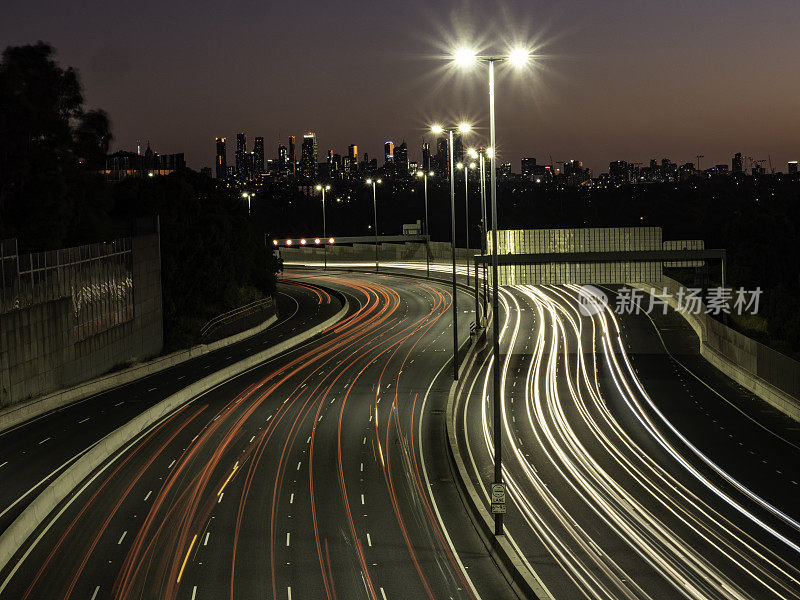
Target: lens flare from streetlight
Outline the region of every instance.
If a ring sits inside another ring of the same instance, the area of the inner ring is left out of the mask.
[[[463,163],[459,162],[456,164],[456,168],[460,170],[461,169],[464,167]]]
[[[322,190],[322,186],[320,185],[316,185],[316,190]]]
[[[490,147],[486,149],[486,154],[488,158],[492,158],[493,156],[493,149]]]
[[[425,174],[421,171],[417,171],[416,174],[416,176],[421,177],[425,176],[423,175]]]
[[[466,67],[473,65],[476,60],[476,52],[469,48],[465,47],[461,47],[454,52],[453,59],[457,66]]]
[[[474,169],[476,166],[477,165],[473,162],[472,161],[469,165],[470,170],[471,169]]]
[[[471,131],[471,125],[467,123],[460,123],[458,127],[459,132],[463,133],[467,133]]]
[[[287,246],[291,246],[292,244],[292,240],[287,238],[286,243]]]
[[[367,185],[371,185],[372,183],[372,179],[367,179],[366,182]]]
[[[273,239],[273,245],[277,246],[279,242],[278,241],[277,239]]]
[[[474,148],[468,148],[468,150],[467,151],[469,156],[473,158],[477,158],[478,157],[478,153],[476,149]]]
[[[518,67],[523,66],[529,62],[530,58],[530,53],[527,49],[519,47],[512,50],[509,55],[508,60],[511,64]]]
[[[306,239],[301,239],[300,242],[301,245],[306,245]]]
[[[381,179],[377,179],[376,182],[377,184],[381,184],[382,182],[382,180]]]
[[[317,245],[319,245],[321,241],[320,238],[315,238],[314,243]]]
[[[444,130],[442,126],[438,124],[434,124],[431,128],[431,132],[434,134],[441,134],[445,131]]]
[[[334,237],[333,239],[332,237],[328,239],[328,243],[330,244],[334,244]]]

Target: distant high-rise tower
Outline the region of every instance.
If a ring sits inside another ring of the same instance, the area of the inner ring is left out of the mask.
[[[449,158],[448,139],[444,137],[437,138],[437,149],[435,157],[435,169],[440,176],[449,177]]]
[[[226,142],[226,138],[216,137],[216,178],[222,180],[227,178]]]
[[[732,160],[732,169],[731,169],[733,173],[743,173],[743,161],[741,153],[736,153]]]
[[[409,170],[408,150],[406,142],[404,141],[394,149],[394,156],[395,170],[397,174],[403,176],[408,174]]]
[[[423,141],[422,146],[422,160],[421,169],[428,174],[431,170],[431,157],[429,143]]]
[[[264,146],[264,137],[256,137],[254,140],[254,171],[253,175],[256,177],[260,177],[264,172],[265,163]]]
[[[278,147],[278,169],[280,173],[284,174],[290,171],[288,163],[288,158],[287,147],[281,143]]]
[[[288,136],[288,155],[289,167],[288,171],[291,176],[296,176],[296,164],[295,141],[295,136]]]
[[[394,142],[390,140],[386,141],[384,146],[385,156],[385,162],[387,166],[391,166],[394,162]]]
[[[521,158],[521,174],[523,178],[531,180],[533,177],[536,170],[536,158],[529,157],[531,158]]]
[[[351,144],[348,148],[348,155],[350,159],[351,165],[351,169],[354,171],[358,169],[358,148],[356,144]]]
[[[789,162],[788,163],[788,173],[792,175],[796,175],[798,172],[798,161],[791,161]]]
[[[456,163],[460,162],[464,163],[464,153],[463,138],[461,132],[453,133],[453,146],[454,160]]]
[[[304,133],[301,149],[300,174],[308,180],[315,180],[317,171],[317,142],[315,132]]]
[[[246,178],[248,169],[247,167],[248,159],[246,155],[246,137],[244,133],[238,133],[236,137],[236,149],[235,153],[236,173],[237,177],[242,180]]]

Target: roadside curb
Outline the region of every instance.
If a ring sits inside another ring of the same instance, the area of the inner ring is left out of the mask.
[[[233,344],[265,330],[277,320],[277,314],[252,328],[209,344],[199,344],[187,349],[177,351],[119,371],[103,375],[67,388],[9,406],[0,411],[0,432],[52,411],[130,383],[138,379],[152,375],[223,347]]]
[[[463,383],[463,373],[467,372],[476,358],[477,352],[487,335],[485,328],[478,337],[469,339],[470,347],[462,361],[459,373],[459,380],[452,383],[448,397],[445,419],[445,425],[447,441],[447,453],[450,460],[450,465],[464,504],[483,543],[504,577],[518,596],[525,599],[554,600],[552,596],[533,569],[526,563],[505,536],[494,537],[494,522],[470,477],[459,451],[455,431],[455,401]]]
[[[110,457],[158,421],[209,389],[220,385],[267,360],[289,350],[323,332],[340,321],[349,312],[349,302],[343,296],[343,305],[340,311],[322,323],[268,349],[240,361],[193,383],[151,407],[130,421],[104,437],[94,445],[36,497],[0,536],[0,574],[18,552],[26,541],[62,501],[66,499],[81,482]]]

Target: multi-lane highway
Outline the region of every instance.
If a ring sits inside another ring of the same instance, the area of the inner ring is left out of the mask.
[[[297,284],[287,279],[279,285],[276,295],[279,319],[266,330],[242,341],[199,356],[176,366],[87,398],[0,432],[0,474],[3,484],[0,488],[0,531],[5,530],[39,492],[102,437],[169,395],[216,370],[224,368],[254,353],[290,338],[302,331],[330,318],[342,308],[341,301],[313,284]]]
[[[333,274],[324,276],[324,285],[348,296],[352,314],[307,345],[205,392],[154,426],[104,465],[37,532],[34,545],[27,545],[0,577],[0,598],[374,598],[507,598],[514,597],[487,555],[456,492],[445,453],[443,414],[451,379],[452,356],[451,297],[446,285],[404,278]],[[462,339],[468,334],[469,314],[461,322]],[[466,292],[458,301],[471,308]]]
[[[697,339],[680,316],[615,315],[612,289],[610,307],[581,312],[580,288],[574,286],[546,287],[520,286],[502,291],[502,420],[505,477],[512,500],[505,526],[512,539],[556,598],[753,598],[800,598],[800,436],[795,425],[714,371],[697,356]],[[489,405],[491,354],[484,349],[471,364],[455,416],[460,448],[472,477],[487,496],[491,475],[492,417]]]

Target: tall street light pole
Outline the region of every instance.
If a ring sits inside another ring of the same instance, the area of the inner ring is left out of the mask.
[[[496,165],[497,153],[495,119],[495,92],[494,69],[495,63],[506,61],[518,66],[526,64],[530,58],[529,51],[522,49],[513,50],[508,56],[490,57],[480,57],[468,49],[459,49],[454,56],[457,63],[464,66],[471,65],[478,61],[488,63],[489,67],[489,102],[490,120],[491,174],[492,248],[492,273],[493,295],[492,301],[493,317],[493,410],[494,482],[505,494],[502,482],[502,443],[501,412],[500,359],[499,342],[499,296],[498,265]],[[503,511],[493,511],[495,519],[495,536],[503,535]]]
[[[433,171],[429,172],[419,171],[415,174],[419,177],[423,177],[424,183],[424,192],[425,222],[424,233],[426,240],[426,268],[427,278],[430,278],[430,258],[429,245],[430,239],[429,235],[428,214],[428,204],[427,181],[428,175],[433,175]]]
[[[470,162],[472,163],[462,165],[464,170],[465,182],[465,226],[466,240],[465,244],[468,252],[467,265],[467,286],[470,286],[470,274],[469,267],[470,269],[469,250],[470,246],[469,239],[469,206],[468,183],[468,178],[469,170],[475,168],[475,162]],[[475,276],[477,279],[477,270]]]
[[[454,380],[458,380],[458,337],[457,324],[458,320],[457,297],[456,263],[456,244],[455,240],[456,230],[455,207],[455,186],[454,163],[453,132],[452,128],[448,130],[449,140],[449,164],[450,186],[451,212],[451,243],[452,265],[452,286],[453,308],[453,354]],[[463,123],[458,126],[460,133],[468,133],[471,129],[471,125]],[[438,125],[432,126],[432,133],[437,134],[443,133],[444,129]]]
[[[325,201],[325,194],[326,190],[330,190],[331,186],[318,184],[316,187],[317,190],[322,192],[322,205],[323,227],[323,239],[327,242],[326,224]],[[323,247],[324,257],[324,271],[327,267],[327,243],[324,243]]]
[[[251,214],[251,200],[252,194],[248,192],[244,192],[242,195],[243,198],[247,199],[248,205],[248,215]]]
[[[374,223],[375,252],[375,269],[377,274],[379,269],[378,248],[378,240],[377,219],[376,188],[376,184],[380,184],[382,182],[381,179],[367,179],[366,183],[372,185],[373,193],[373,201]]]

